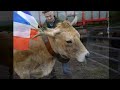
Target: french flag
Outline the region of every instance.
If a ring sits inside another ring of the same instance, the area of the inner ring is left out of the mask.
[[[38,24],[34,17],[31,15],[29,11],[14,11],[13,14],[13,41],[14,49],[19,50],[28,50],[29,48],[29,42],[32,37],[37,34],[38,30],[37,31],[38,27]],[[33,39],[36,40],[38,39]]]

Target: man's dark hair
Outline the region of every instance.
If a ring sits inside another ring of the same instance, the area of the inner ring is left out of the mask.
[[[42,11],[43,15],[44,14],[48,12],[50,11]]]

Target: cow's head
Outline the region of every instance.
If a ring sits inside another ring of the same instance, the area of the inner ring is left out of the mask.
[[[65,22],[58,23],[57,27],[51,30],[51,29],[46,30],[45,33],[47,35],[52,38],[51,41],[52,39],[51,43],[52,41],[51,45],[53,49],[55,52],[60,54],[61,56],[66,57],[72,59],[76,59],[80,62],[82,62],[86,59],[85,58],[89,53],[87,49],[85,47],[80,40],[80,35],[76,29],[67,21],[63,21]],[[38,35],[40,35],[39,33]]]

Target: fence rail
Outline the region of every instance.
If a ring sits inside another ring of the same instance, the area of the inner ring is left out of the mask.
[[[106,28],[108,27],[98,28],[94,27],[92,28],[88,28],[87,31],[88,31],[86,35],[87,40],[86,41],[87,43],[86,44],[88,49],[90,53],[91,54],[92,54],[90,58],[87,59],[102,66],[110,70],[109,72],[110,72],[110,75],[112,75],[110,71],[111,71],[115,72],[116,74],[117,75],[113,74],[116,76],[112,76],[110,77],[114,78],[120,75],[120,60],[118,54],[119,56],[120,50],[118,47],[118,44],[116,47],[116,43],[117,45],[120,41],[120,26],[115,26],[117,27],[112,27]],[[100,60],[104,60],[105,58],[105,62],[108,61],[108,64],[106,65],[107,64]],[[97,33],[102,32],[104,33],[100,35]],[[109,28],[109,32],[108,34],[108,30]],[[105,51],[106,49],[108,51]],[[108,36],[109,34],[109,38]],[[109,63],[109,67],[108,65]],[[104,53],[105,52],[105,55]]]
[[[93,44],[87,43],[90,45],[95,46],[101,48],[105,48],[110,50],[110,49],[118,51],[120,51],[120,49],[115,48],[111,47],[103,46],[95,44]]]
[[[120,75],[120,72],[114,69],[110,68],[110,67],[103,64],[90,58],[87,59],[98,64],[114,72]]]

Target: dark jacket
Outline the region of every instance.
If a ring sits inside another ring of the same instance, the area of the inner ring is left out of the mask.
[[[48,28],[55,28],[59,22],[62,22],[62,20],[59,20],[59,19],[55,17],[55,21],[53,23],[47,22],[47,19],[43,25],[42,29],[45,30]]]

